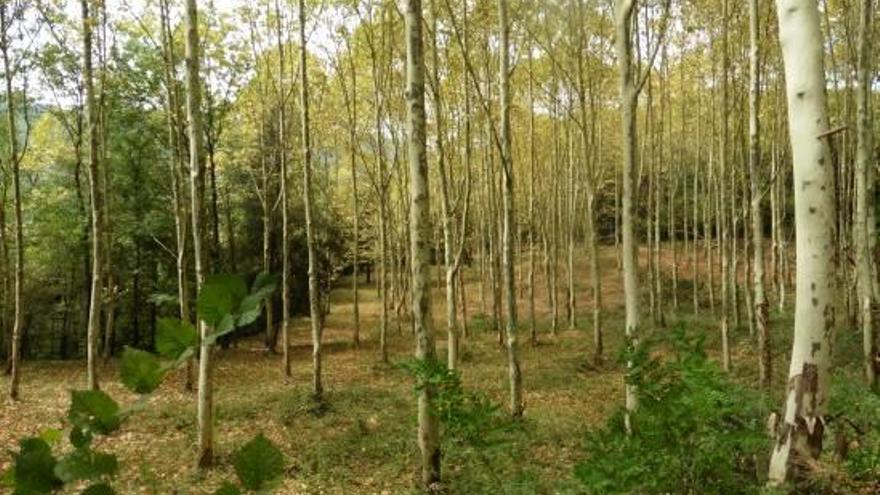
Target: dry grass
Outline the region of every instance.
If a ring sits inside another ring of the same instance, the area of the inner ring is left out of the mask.
[[[120,432],[98,442],[99,447],[119,454],[123,470],[116,483],[119,493],[208,493],[233,476],[229,453],[260,431],[283,448],[289,470],[280,493],[386,494],[410,492],[414,484],[416,464],[414,405],[411,381],[402,369],[379,363],[377,345],[378,305],[374,289],[367,287],[361,293],[362,345],[358,350],[351,346],[351,295],[347,284],[334,293],[334,303],[325,332],[325,366],[326,410],[314,411],[308,396],[311,352],[307,319],[298,319],[293,326],[294,377],[288,381],[282,378],[280,356],[267,354],[257,340],[242,341],[233,349],[217,351],[215,378],[217,468],[203,474],[194,469],[195,396],[183,392],[180,375],[166,382],[146,410],[124,425]],[[477,457],[448,452],[444,468],[454,490],[480,491],[480,480],[494,473],[511,482],[505,493],[555,493],[564,490],[580,454],[584,429],[599,425],[622,401],[623,377],[613,358],[621,343],[622,326],[618,316],[622,290],[612,247],[602,249],[603,299],[607,309],[606,346],[610,364],[599,370],[584,366],[591,351],[591,329],[563,331],[553,338],[548,331],[548,298],[540,256],[536,256],[536,299],[541,345],[531,348],[523,338],[521,358],[526,392],[526,420],[487,467]],[[44,427],[63,427],[70,389],[85,386],[83,362],[26,362],[23,369],[22,402],[0,404],[0,471],[7,466],[17,438],[36,434]],[[462,371],[466,386],[483,391],[497,403],[506,405],[506,360],[494,334],[478,317],[472,323],[472,336],[463,342]],[[578,253],[574,285],[580,326],[588,326],[591,291],[585,257]],[[405,321],[399,334],[391,312],[390,353],[394,362],[409,358],[413,348]],[[102,368],[105,390],[124,403],[135,399],[116,382],[115,361]],[[480,312],[479,274],[475,265],[466,271],[469,316]],[[434,301],[439,353],[444,353],[443,294],[438,287]],[[560,328],[565,328],[565,267],[559,266]],[[524,321],[527,307],[520,293],[520,315]],[[9,379],[2,377],[0,385],[5,391]]]

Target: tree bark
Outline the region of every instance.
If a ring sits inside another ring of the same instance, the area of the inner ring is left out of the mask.
[[[319,303],[320,291],[318,283],[316,243],[312,206],[312,176],[309,101],[309,93],[307,67],[307,54],[305,28],[306,17],[304,0],[299,0],[300,70],[301,87],[300,98],[302,133],[301,137],[303,157],[303,195],[307,240],[308,262],[309,304],[313,349],[313,373],[312,388],[313,398],[319,402],[322,398],[323,393],[322,374],[322,337],[323,317]]]
[[[360,347],[360,322],[359,299],[360,228],[359,220],[360,214],[359,207],[357,161],[357,89],[356,68],[354,54],[348,41],[346,41],[348,49],[348,59],[350,66],[351,92],[345,91],[344,82],[344,74],[340,71],[340,81],[343,85],[344,95],[346,99],[349,113],[349,131],[350,163],[352,186],[353,228],[352,259],[353,329],[352,340],[355,347]]]
[[[730,289],[731,285],[730,264],[728,202],[728,196],[725,191],[728,174],[727,160],[728,156],[728,73],[729,69],[728,34],[729,0],[722,0],[722,55],[720,116],[721,120],[721,131],[719,154],[719,202],[718,219],[720,226],[721,286],[721,314],[720,327],[722,350],[722,364],[725,371],[730,371],[731,363],[729,339]]]
[[[11,20],[8,16],[8,4],[4,2],[0,7],[0,29],[2,38],[0,42],[4,66],[6,97],[6,107],[8,131],[8,154],[7,159],[12,172],[15,225],[14,236],[15,251],[14,292],[13,298],[14,314],[10,358],[11,370],[9,396],[12,400],[17,400],[19,396],[19,387],[21,376],[21,346],[23,327],[23,307],[22,292],[24,281],[24,254],[23,221],[21,199],[20,172],[20,165],[21,157],[18,149],[14,99],[12,82],[14,71],[10,64],[8,31]]]
[[[634,0],[618,0],[615,5],[615,28],[616,32],[615,49],[617,56],[621,102],[622,172],[623,195],[622,200],[622,222],[624,296],[625,300],[625,332],[628,349],[633,350],[639,345],[639,304],[638,267],[633,222],[633,210],[636,191],[635,177],[636,123],[636,109],[639,93],[645,81],[656,54],[656,48],[651,56],[645,74],[639,74],[639,81],[634,81],[632,54],[632,29],[634,10]],[[625,424],[627,432],[632,432],[632,415],[638,407],[637,391],[634,385],[627,383],[625,389]],[[634,364],[630,359],[627,363],[628,374],[632,369]],[[669,2],[664,5],[668,16]]]
[[[873,0],[860,0],[857,71],[858,85],[856,94],[857,110],[856,126],[857,142],[855,171],[856,179],[856,203],[853,230],[856,264],[858,304],[861,314],[865,376],[869,387],[877,388],[877,345],[874,333],[873,311],[876,301],[873,289],[875,270],[871,246],[873,219],[869,212],[873,209],[874,188],[872,119],[871,104],[872,60],[872,36]]]
[[[422,44],[422,5],[420,0],[408,0],[406,4],[405,21],[407,56],[406,71],[407,77],[406,100],[408,115],[408,150],[410,173],[410,254],[412,301],[412,313],[416,340],[415,358],[426,363],[433,363],[437,359],[435,346],[430,291],[430,247],[431,239],[430,204],[426,150],[426,136],[424,84],[425,65]],[[433,403],[436,392],[431,383],[421,383],[418,399],[418,441],[421,452],[421,483],[424,489],[432,490],[441,480],[440,464],[439,419],[433,411]]]
[[[534,219],[535,213],[535,185],[536,163],[535,134],[534,87],[534,77],[532,48],[530,44],[527,48],[528,76],[529,121],[528,128],[529,138],[528,142],[529,150],[529,185],[528,208],[528,274],[527,278],[528,290],[528,305],[530,340],[532,346],[536,346],[538,342],[535,309],[535,232],[536,228]]]
[[[89,185],[92,207],[92,266],[90,304],[87,332],[87,387],[93,391],[99,388],[97,372],[98,344],[100,329],[101,304],[103,293],[102,288],[103,264],[103,192],[100,184],[101,170],[98,128],[98,107],[95,94],[92,58],[93,30],[95,22],[90,13],[91,0],[81,0],[83,35],[83,74],[86,97],[86,117],[89,139]]]
[[[166,118],[168,130],[168,142],[172,153],[169,161],[175,225],[175,260],[178,294],[178,312],[180,318],[185,321],[191,321],[189,295],[187,243],[189,221],[188,217],[183,158],[184,152],[181,140],[181,126],[179,94],[177,88],[177,82],[172,75],[176,62],[174,54],[173,39],[169,18],[169,6],[167,0],[161,0],[160,5],[160,16],[162,27],[163,73],[166,90]],[[193,389],[193,359],[187,361],[185,370],[184,389],[190,393]]]
[[[202,162],[203,144],[203,133],[201,107],[200,45],[198,27],[197,0],[186,0],[186,109],[188,122],[191,216],[193,243],[193,254],[195,269],[197,295],[201,288],[209,269],[207,265],[207,254],[205,248],[202,204],[204,192],[203,166]],[[201,319],[198,324],[200,337],[199,354],[197,415],[198,433],[198,446],[197,463],[200,468],[210,467],[213,463],[213,394],[211,352],[209,337],[212,330]]]
[[[769,484],[778,485],[794,477],[795,467],[818,457],[821,451],[829,384],[831,344],[835,326],[835,274],[836,256],[834,238],[836,211],[833,195],[834,180],[828,136],[822,136],[828,129],[824,65],[824,45],[819,23],[819,13],[816,0],[776,0],[777,11],[788,98],[789,130],[793,156],[794,174],[797,282],[796,291],[794,337],[784,415],[779,425],[770,463]]]
[[[509,30],[507,6],[507,0],[498,0],[501,57],[500,58],[499,76],[500,80],[500,125],[501,157],[503,176],[503,261],[506,304],[506,339],[508,359],[508,370],[510,385],[510,404],[512,417],[517,418],[522,416],[524,408],[522,393],[522,378],[518,355],[517,316],[514,270],[513,242],[515,225],[514,206],[514,170],[511,149],[510,103],[509,86]]]
[[[758,33],[759,25],[758,0],[749,0],[749,28],[750,34],[749,69],[750,78],[749,89],[749,169],[751,204],[752,262],[754,315],[759,351],[759,381],[764,388],[769,389],[772,369],[768,314],[768,304],[766,298],[764,280],[764,228],[762,212],[763,194],[761,190],[764,175],[761,170],[760,153],[760,132],[759,109],[760,87]]]
[[[286,74],[284,44],[282,37],[282,13],[280,7],[280,2],[276,0],[275,5],[276,15],[275,24],[278,55],[278,143],[280,167],[280,187],[282,219],[282,288],[281,292],[282,304],[282,319],[281,323],[282,345],[282,370],[284,377],[288,378],[292,377],[290,346],[290,333],[289,329],[290,317],[290,255],[288,181],[287,146],[286,93],[285,78]]]

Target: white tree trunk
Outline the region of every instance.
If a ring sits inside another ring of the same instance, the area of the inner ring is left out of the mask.
[[[425,67],[422,42],[422,6],[420,0],[408,0],[406,6],[407,72],[406,100],[408,112],[408,151],[410,171],[410,248],[412,288],[412,313],[416,340],[415,358],[425,362],[432,362],[436,360],[430,290],[430,270],[431,230],[426,143],[424,88]],[[440,481],[440,467],[439,420],[432,410],[435,391],[431,384],[422,384],[418,399],[418,439],[422,457],[421,480],[423,487],[428,489]]]
[[[186,0],[186,99],[189,139],[191,215],[197,293],[201,288],[208,270],[204,242],[204,227],[202,223],[202,204],[204,184],[202,165],[203,135],[201,108],[200,45],[198,29],[198,14],[196,0]],[[213,463],[213,395],[210,335],[211,329],[203,322],[199,320],[200,348],[199,356],[197,417],[198,429],[198,467],[210,467]]]
[[[318,283],[317,262],[312,206],[312,175],[310,131],[309,94],[307,71],[307,51],[306,46],[305,23],[306,18],[304,0],[299,0],[300,69],[300,97],[302,134],[301,138],[303,158],[303,196],[306,228],[308,259],[308,277],[310,318],[313,348],[313,370],[312,391],[314,400],[321,400],[323,392],[322,375],[322,338],[323,316],[319,301],[320,296]]]
[[[524,409],[521,372],[518,355],[517,319],[516,298],[514,283],[514,269],[513,242],[515,226],[514,203],[514,183],[511,144],[509,77],[509,27],[507,13],[507,0],[499,0],[500,56],[500,92],[499,96],[501,104],[501,156],[503,176],[503,262],[506,303],[506,333],[511,414],[515,418],[521,417]]]
[[[93,390],[98,388],[97,365],[98,341],[100,329],[100,321],[102,294],[101,278],[103,273],[103,252],[102,247],[103,229],[102,220],[103,196],[100,184],[100,161],[98,127],[98,111],[93,80],[92,45],[94,20],[89,11],[90,5],[89,0],[82,0],[83,46],[83,74],[86,97],[86,115],[89,132],[89,175],[90,193],[92,200],[92,272],[90,306],[87,330],[87,376],[88,388]]]
[[[622,249],[625,307],[625,332],[629,347],[638,346],[639,318],[639,296],[636,249],[636,241],[633,229],[633,205],[635,190],[635,151],[636,145],[635,108],[637,101],[637,93],[633,82],[631,52],[632,48],[631,29],[633,10],[633,0],[619,0],[616,5],[616,49],[620,74],[621,112],[623,168],[622,179]],[[626,384],[627,431],[631,430],[631,415],[638,408],[637,391],[633,385]],[[626,367],[631,368],[634,363],[628,362]]]
[[[282,13],[280,7],[280,2],[275,0],[275,15],[276,40],[278,52],[278,141],[280,168],[280,206],[282,214],[282,286],[281,290],[282,308],[281,334],[282,338],[282,371],[285,378],[290,378],[292,375],[290,349],[289,323],[290,315],[290,263],[288,179],[286,105],[285,62],[284,42],[282,36]]]
[[[0,8],[0,30],[2,30],[2,50],[5,78],[7,123],[8,127],[8,152],[7,159],[12,172],[15,225],[14,235],[15,243],[14,304],[14,316],[9,360],[11,368],[9,395],[12,400],[18,400],[21,372],[21,348],[23,317],[23,307],[22,292],[24,281],[24,255],[23,220],[21,202],[20,169],[20,159],[17,143],[14,99],[12,81],[14,70],[10,64],[8,31],[10,19],[8,18],[7,5],[5,2]],[[89,340],[90,362],[90,388],[97,387],[96,382],[91,379],[94,375],[93,367],[96,360],[95,351],[96,340]]]
[[[818,457],[821,451],[829,378],[831,342],[835,324],[835,271],[836,258],[834,238],[836,211],[834,199],[834,175],[826,133],[828,129],[824,67],[824,48],[816,0],[776,0],[787,91],[789,122],[794,171],[796,245],[796,290],[794,338],[784,414],[779,426],[770,464],[769,483],[777,486],[790,477],[793,466]]]

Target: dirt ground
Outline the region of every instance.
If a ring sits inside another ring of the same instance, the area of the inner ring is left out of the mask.
[[[120,455],[120,474],[113,484],[123,494],[211,493],[222,482],[234,478],[229,454],[259,431],[277,443],[284,452],[288,472],[278,493],[301,494],[391,494],[412,492],[416,472],[415,403],[411,378],[396,364],[412,355],[412,343],[406,321],[398,328],[392,311],[389,328],[391,365],[380,363],[377,342],[379,304],[372,286],[360,290],[362,346],[352,347],[352,295],[347,281],[335,291],[324,337],[327,409],[314,411],[307,397],[311,371],[311,350],[307,320],[299,317],[293,325],[293,379],[283,380],[280,356],[266,353],[260,339],[242,341],[232,349],[217,351],[215,378],[217,468],[201,474],[194,467],[195,395],[183,392],[180,373],[167,381],[151,400],[147,408],[126,423],[116,435],[98,440],[96,447]],[[608,363],[599,369],[586,365],[593,350],[587,258],[578,252],[574,281],[579,329],[568,330],[565,307],[567,278],[564,264],[558,268],[560,333],[550,335],[548,294],[540,253],[536,258],[536,304],[540,345],[534,347],[528,344],[526,291],[520,291],[521,354],[527,415],[519,430],[487,466],[482,456],[450,451],[444,455],[444,475],[450,480],[450,491],[480,492],[493,483],[492,475],[515,481],[505,493],[558,493],[574,490],[568,485],[587,427],[599,425],[623,400],[623,376],[614,359],[620,347],[622,289],[613,245],[601,250],[602,295],[607,315],[605,329]],[[45,427],[63,428],[70,390],[85,386],[85,366],[83,361],[49,362],[24,362],[20,403],[0,402],[0,472],[7,467],[18,438],[37,434]],[[483,391],[500,405],[507,407],[506,357],[481,307],[478,267],[466,268],[470,336],[463,340],[461,371],[467,387]],[[115,361],[102,366],[103,388],[123,404],[136,399],[119,385]],[[433,300],[438,353],[445,354],[444,296],[439,288]],[[0,377],[0,389],[8,387],[8,377]],[[682,304],[689,304],[689,293],[682,293]],[[685,259],[681,276],[688,272]]]

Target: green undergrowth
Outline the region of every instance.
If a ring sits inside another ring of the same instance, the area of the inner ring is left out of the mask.
[[[757,493],[762,485],[761,474],[769,443],[764,429],[762,397],[734,382],[708,357],[704,349],[703,332],[688,331],[683,325],[663,333],[656,333],[635,350],[625,353],[624,360],[633,362],[633,368],[626,380],[639,390],[639,410],[631,415],[632,433],[627,435],[624,410],[618,410],[605,425],[589,430],[584,446],[586,457],[576,468],[575,475],[587,493],[685,493],[718,494]]]

